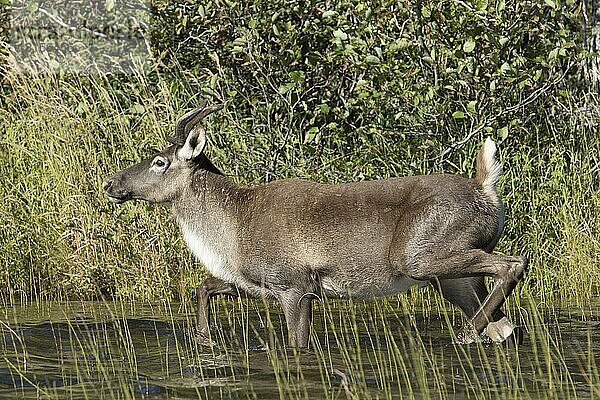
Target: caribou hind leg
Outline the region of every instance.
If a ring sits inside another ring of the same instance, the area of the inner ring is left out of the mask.
[[[487,333],[491,338],[494,335],[504,336],[507,332],[507,328],[501,322],[505,320],[494,321],[492,317],[494,312],[502,307],[506,299],[512,292],[521,278],[525,274],[528,262],[526,258],[521,257],[499,256],[494,256],[503,263],[507,268],[498,276],[496,276],[494,286],[492,290],[484,300],[481,306],[470,320],[470,324],[473,326],[477,333],[481,333],[480,326],[486,326]],[[514,338],[517,342],[521,342],[520,331],[517,331],[518,335]]]
[[[522,257],[507,256],[490,254],[480,249],[473,249],[443,258],[437,258],[410,268],[405,272],[414,279],[432,281],[437,280],[441,282],[453,278],[492,276],[495,282],[492,291],[484,297],[479,307],[473,312],[474,306],[486,292],[481,288],[470,288],[461,294],[457,292],[462,284],[443,283],[446,288],[446,294],[441,286],[443,296],[448,296],[450,301],[467,310],[464,310],[470,318],[469,322],[476,334],[481,334],[491,322],[495,323],[503,319],[498,320],[500,309],[523,275],[527,266],[527,260]],[[495,324],[491,328],[503,328]]]
[[[489,294],[488,290],[485,284],[483,275],[463,278],[447,279],[436,280],[432,281],[434,288],[440,292],[444,298],[460,308],[469,319],[473,318]],[[490,339],[495,342],[502,342],[509,340],[520,343],[522,339],[522,334],[520,328],[515,326],[505,315],[499,306],[493,313],[490,320],[483,333]],[[459,332],[457,336],[461,343],[469,343],[478,339],[478,335],[475,335],[470,325]]]

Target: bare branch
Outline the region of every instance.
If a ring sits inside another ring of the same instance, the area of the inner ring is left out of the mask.
[[[37,9],[44,14],[60,26],[73,32],[80,30],[91,34],[94,36],[104,38],[109,38],[106,34],[92,30],[84,26],[78,27],[74,27],[67,24],[58,16],[52,14],[41,6]]]
[[[550,89],[562,81],[566,76],[573,64],[570,64],[563,72],[561,76],[553,81],[547,83],[533,92],[526,98],[513,105],[502,110],[495,115],[487,118],[480,124],[475,129],[471,128],[470,132],[461,140],[452,144],[441,153],[440,157],[443,162],[448,162],[445,157],[464,146],[469,140],[483,130],[487,126],[493,123],[505,115],[513,112],[533,102]]]

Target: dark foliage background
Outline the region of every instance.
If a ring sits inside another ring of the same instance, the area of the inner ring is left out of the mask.
[[[494,135],[508,151],[538,139],[553,140],[553,135],[530,128],[543,125],[548,117],[560,113],[555,100],[569,98],[584,86],[579,69],[582,58],[578,6],[549,1],[531,2],[478,1],[402,2],[393,1],[283,2],[240,2],[227,4],[219,2],[156,2],[152,33],[153,49],[166,70],[195,75],[198,93],[232,105],[249,134],[258,132],[272,144],[261,156],[267,180],[286,173],[278,169],[278,162],[298,154],[290,148],[303,144],[301,159],[312,165],[320,165],[336,157],[342,169],[348,157],[364,158],[366,146],[372,151],[366,158],[372,164],[369,176],[409,173],[416,167],[422,170],[463,170],[454,153],[473,139],[477,142],[485,135]],[[395,157],[376,157],[388,146],[392,146]]]

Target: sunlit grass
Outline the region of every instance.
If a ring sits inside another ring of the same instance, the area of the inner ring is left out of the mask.
[[[164,136],[171,133],[177,116],[198,103],[201,98],[191,88],[201,86],[201,77],[192,82],[169,81],[158,75],[139,74],[126,77],[100,75],[76,76],[28,76],[6,70],[4,91],[6,108],[0,109],[0,124],[3,130],[0,142],[0,216],[4,222],[0,235],[0,261],[5,266],[0,273],[0,291],[16,298],[124,298],[135,299],[186,298],[205,274],[186,249],[166,208],[141,204],[112,205],[103,196],[100,183],[108,175],[147,156],[165,145]],[[501,187],[507,210],[505,233],[498,246],[499,252],[528,256],[531,268],[524,283],[516,293],[529,293],[542,300],[578,303],[597,296],[600,291],[600,274],[596,273],[600,251],[600,193],[599,168],[600,140],[595,129],[598,119],[597,110],[595,97],[588,97],[584,108],[571,103],[572,113],[548,121],[548,125],[535,127],[540,143],[521,143],[515,153],[515,143],[498,143],[505,168]],[[252,121],[239,118],[232,103],[221,114],[208,119],[207,127],[211,142],[208,151],[217,165],[235,181],[243,185],[259,184],[264,177],[264,165],[271,133],[252,127]],[[404,144],[376,134],[372,140],[382,141],[382,150],[355,149],[354,169],[333,154],[329,163],[324,155],[317,166],[297,161],[303,150],[301,143],[291,142],[279,159],[281,175],[301,177],[326,182],[372,179],[380,175],[366,176],[362,165],[370,165],[369,156],[395,160],[397,148]],[[478,142],[474,140],[457,158],[461,174],[472,175]],[[415,173],[436,172],[405,167],[399,169]]]
[[[506,231],[497,251],[529,257],[530,271],[507,304],[510,317],[528,330],[524,345],[517,350],[479,344],[467,346],[455,345],[453,328],[462,324],[463,316],[430,290],[413,291],[401,296],[367,303],[326,301],[316,304],[309,352],[286,347],[285,321],[277,304],[257,300],[217,301],[212,333],[213,347],[198,346],[193,338],[194,311],[186,301],[205,273],[185,248],[167,209],[138,203],[115,207],[101,194],[101,179],[161,148],[178,115],[199,103],[199,95],[190,88],[202,86],[201,77],[191,84],[141,74],[128,77],[92,76],[25,76],[6,71],[0,115],[0,220],[0,299],[0,375],[0,397],[118,399],[147,397],[368,399],[373,398],[600,398],[597,337],[600,248],[599,192],[600,138],[596,133],[598,100],[591,97],[565,106],[573,111],[536,128],[539,143],[522,143],[516,152],[503,151],[504,143],[498,143],[506,170],[501,185],[507,209]],[[314,165],[300,143],[289,144],[279,162],[280,176],[297,176],[329,183],[393,175],[395,170],[426,174],[427,159],[400,166],[395,158],[399,144],[376,134],[374,144],[353,151],[353,161],[336,153]],[[211,158],[238,183],[246,185],[261,183],[270,148],[264,129],[238,116],[234,104],[229,104],[221,117],[207,120]],[[457,156],[462,174],[473,174],[476,141]],[[393,166],[383,174],[369,164],[372,156]],[[567,129],[568,134],[558,135],[558,129]],[[81,298],[98,302],[72,301]]]
[[[18,396],[22,398],[88,398],[92,399],[139,398],[145,395],[213,398],[217,394],[237,398],[343,399],[396,398],[494,398],[511,399],[534,398],[598,398],[600,386],[597,356],[599,349],[594,337],[600,305],[562,309],[550,307],[531,298],[524,299],[524,309],[512,317],[527,329],[524,344],[516,348],[485,344],[459,345],[453,339],[454,319],[460,324],[458,311],[448,308],[439,297],[434,300],[441,308],[427,315],[416,309],[406,296],[373,302],[350,302],[326,301],[317,305],[309,350],[298,351],[285,345],[284,321],[276,305],[265,308],[262,300],[218,301],[212,327],[214,346],[198,346],[193,337],[194,312],[185,303],[57,302],[36,302],[25,305],[4,306],[0,312],[1,360],[0,397]],[[15,387],[6,384],[11,378]]]

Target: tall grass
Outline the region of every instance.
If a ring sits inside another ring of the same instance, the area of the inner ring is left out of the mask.
[[[111,297],[146,299],[187,297],[205,273],[185,248],[165,208],[143,204],[127,204],[118,208],[106,201],[101,190],[102,179],[117,170],[138,161],[165,145],[163,137],[172,131],[177,116],[199,103],[205,77],[166,78],[157,72],[121,76],[96,73],[84,76],[23,74],[6,67],[2,87],[0,154],[0,217],[4,224],[0,232],[0,293],[16,300],[29,298],[52,299]],[[497,250],[530,258],[530,272],[518,291],[546,301],[582,302],[600,294],[600,275],[596,273],[600,255],[599,176],[598,98],[592,95],[580,98],[555,97],[546,101],[555,103],[550,111],[540,110],[539,124],[528,126],[527,136],[519,130],[498,142],[505,171],[501,184],[507,212],[505,234]],[[286,134],[286,126],[261,126],[262,117],[250,120],[237,113],[235,104],[228,104],[224,112],[207,120],[210,158],[239,185],[261,184],[269,168],[276,164],[279,177],[296,176],[326,182],[352,181],[397,175],[438,172],[449,167],[425,160],[398,160],[397,155],[405,144],[396,136],[373,131],[362,148],[348,149],[345,154],[332,152],[304,153],[302,135]],[[474,138],[463,151],[455,153],[453,172],[472,176],[479,138]],[[427,303],[428,294],[417,296],[419,301]]]
[[[2,230],[0,257],[8,269],[3,269],[3,278],[15,294],[34,295],[39,297],[104,295],[169,296],[170,292],[181,290],[182,284],[173,280],[184,276],[193,277],[193,271],[184,274],[179,271],[192,263],[180,244],[173,225],[169,224],[165,212],[147,210],[145,205],[115,209],[102,198],[101,182],[109,173],[150,153],[152,148],[161,148],[160,138],[172,125],[174,105],[164,107],[157,101],[167,93],[150,94],[144,91],[147,83],[142,76],[132,77],[134,90],[128,91],[126,102],[118,98],[125,93],[114,88],[109,76],[98,76],[71,79],[13,76],[8,78],[12,88],[7,99],[8,109],[2,111],[2,180],[0,191],[4,200],[0,212],[7,228]]]
[[[316,310],[309,350],[298,351],[284,345],[283,318],[279,309],[266,307],[258,301],[241,301],[218,304],[213,320],[213,346],[199,346],[193,339],[194,313],[184,303],[118,302],[40,302],[0,309],[0,333],[4,339],[0,344],[0,397],[65,399],[196,398],[378,399],[402,398],[406,399],[437,398],[534,399],[599,398],[600,392],[599,346],[592,335],[599,310],[598,303],[579,308],[559,309],[543,304],[528,296],[522,300],[527,312],[513,317],[522,323],[528,332],[524,343],[517,348],[483,344],[457,345],[452,340],[455,314],[451,311],[425,315],[405,295],[397,299],[363,303],[325,302]],[[444,301],[436,296],[434,302]]]

